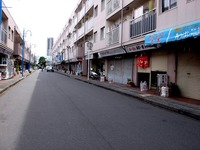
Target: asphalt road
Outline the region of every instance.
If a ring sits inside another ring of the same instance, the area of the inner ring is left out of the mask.
[[[161,150],[200,150],[200,122],[192,119],[145,103],[133,98],[86,83],[55,73],[43,71],[36,71],[13,87],[9,89],[0,96],[0,150]]]

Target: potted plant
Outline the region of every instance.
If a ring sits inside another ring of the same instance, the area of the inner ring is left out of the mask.
[[[127,79],[127,85],[133,87],[135,86],[133,82],[132,83],[131,79]]]
[[[16,65],[16,73],[19,74],[19,65]]]
[[[170,96],[180,96],[180,90],[177,84],[175,83],[170,82],[169,86],[169,90]]]

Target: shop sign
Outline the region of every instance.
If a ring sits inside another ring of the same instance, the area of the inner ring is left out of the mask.
[[[144,68],[148,68],[149,66],[149,60],[148,56],[140,56],[136,58],[137,63],[136,64],[137,67]]]
[[[93,59],[93,54],[89,54],[89,58],[88,55],[85,55],[86,60],[88,60],[88,58],[91,59]]]
[[[69,59],[68,62],[77,62],[79,60],[76,58],[71,58],[73,59]]]
[[[126,46],[126,49],[127,53],[132,53],[133,52],[146,50],[150,49],[154,49],[156,47],[149,47],[144,45],[144,43],[139,43],[141,44],[129,45],[131,46]]]
[[[133,45],[129,46],[128,45],[126,49],[128,53],[134,52],[137,51],[144,50],[146,48],[144,44],[139,44],[137,45]]]
[[[120,54],[124,54],[126,52],[121,48],[115,48],[117,49],[113,49],[100,52],[98,54],[100,58],[108,56],[116,55]]]
[[[145,45],[148,46],[156,44],[172,42],[172,41],[176,41],[183,40],[189,38],[195,38],[200,36],[200,21],[195,21],[197,22],[193,22],[179,26],[172,28],[168,29],[153,33],[149,34],[148,33],[145,37]]]

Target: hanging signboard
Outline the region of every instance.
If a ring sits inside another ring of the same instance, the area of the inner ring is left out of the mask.
[[[137,63],[136,64],[137,67],[144,68],[148,68],[149,66],[149,60],[148,56],[140,56],[136,58]]]

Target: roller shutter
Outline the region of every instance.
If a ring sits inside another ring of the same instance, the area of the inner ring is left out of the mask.
[[[186,97],[200,100],[200,55],[194,52],[190,51],[191,52],[184,52],[180,54],[179,53],[178,60],[177,79],[177,84],[179,87],[181,91],[182,96]]]

